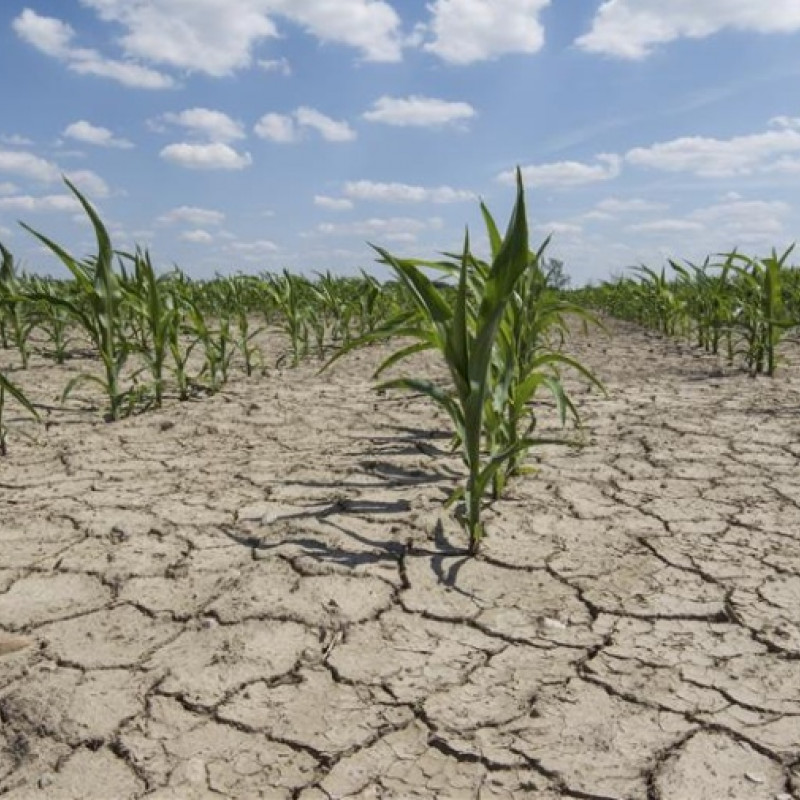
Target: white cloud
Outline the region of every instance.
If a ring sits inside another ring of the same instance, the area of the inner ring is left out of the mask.
[[[770,126],[786,129],[787,128],[796,130],[800,130],[800,117],[776,116],[769,121]]]
[[[263,70],[267,72],[276,72],[285,77],[291,76],[292,72],[290,62],[285,58],[278,59],[259,59],[256,64]]]
[[[474,200],[476,195],[470,191],[455,189],[449,186],[431,187],[425,187],[394,182],[390,183],[385,183],[363,180],[345,183],[343,191],[345,195],[353,199],[386,202],[414,203],[429,202],[442,204]]]
[[[61,174],[59,168],[53,163],[27,152],[21,151],[0,150],[0,173],[5,172],[45,182],[51,182],[59,180]]]
[[[11,135],[0,135],[0,143],[6,144],[12,146],[30,146],[34,144],[34,142],[28,138],[15,134]]]
[[[626,230],[637,233],[670,236],[678,234],[693,235],[697,250],[710,250],[730,248],[743,244],[771,246],[784,232],[784,220],[792,210],[787,203],[776,201],[766,201],[730,200],[695,210],[681,218],[667,218],[627,226]]]
[[[261,138],[280,143],[292,143],[300,140],[304,129],[316,130],[326,141],[335,142],[346,142],[356,140],[356,133],[346,122],[333,119],[313,108],[303,106],[296,109],[289,116],[275,113],[267,113],[260,118],[254,127],[254,132]]]
[[[578,46],[587,51],[606,54],[629,59],[641,59],[650,54],[655,45],[667,43],[682,37],[705,38],[725,29],[764,33],[791,33],[800,31],[800,4],[795,0],[770,0],[766,3],[749,0],[694,0],[687,2],[656,0],[604,0],[594,19],[589,33],[577,39]]]
[[[159,217],[157,221],[162,224],[185,223],[196,225],[217,225],[222,223],[225,219],[225,214],[219,211],[190,206],[181,206],[172,209]]]
[[[18,191],[18,187],[14,184],[10,182],[0,182],[0,196],[5,196],[9,195],[14,194]]]
[[[442,220],[438,218],[433,218],[426,220],[404,217],[394,217],[390,218],[374,218],[346,223],[322,223],[317,226],[317,232],[326,235],[370,237],[379,236],[391,240],[393,237],[419,233],[428,229],[437,230],[442,227]]]
[[[79,120],[67,126],[63,133],[64,136],[83,142],[99,146],[125,149],[133,147],[132,143],[122,138],[116,138],[110,130],[100,126],[96,126],[85,120]]]
[[[639,198],[633,198],[625,200],[611,197],[604,200],[598,203],[595,208],[599,212],[613,215],[617,214],[647,212],[663,210],[666,206],[662,203],[650,201]]]
[[[250,166],[252,159],[249,153],[240,154],[228,145],[217,142],[218,143],[206,144],[176,143],[167,146],[161,150],[160,155],[163,159],[187,168],[209,170],[219,169],[230,170],[238,170]]]
[[[65,194],[40,196],[20,195],[9,197],[0,197],[0,210],[26,212],[68,211],[73,212],[80,209],[80,204],[74,196]]]
[[[260,118],[254,127],[254,131],[260,138],[269,140],[280,143],[290,143],[298,140],[298,132],[291,116],[274,113],[267,113]]]
[[[580,162],[570,161],[557,162],[545,164],[522,166],[522,174],[525,185],[532,187],[571,187],[610,180],[618,177],[621,171],[621,160],[619,156],[612,154],[601,154],[596,157],[598,163],[593,165]],[[516,180],[516,170],[508,170],[496,176],[500,182],[513,185]]]
[[[462,123],[475,117],[477,111],[467,102],[455,102],[415,95],[404,98],[381,96],[373,105],[372,109],[363,114],[364,120],[396,126],[439,127],[452,124]]]
[[[279,252],[279,248],[273,241],[262,239],[249,242],[235,241],[230,243],[227,248],[235,253],[244,260],[249,261],[258,261],[269,255]]]
[[[433,41],[424,45],[424,49],[434,53],[446,61],[457,64],[466,64],[494,58],[510,53],[534,53],[539,51],[544,43],[544,30],[539,18],[540,12],[550,4],[550,0],[436,0],[429,8],[433,17],[429,25],[424,27],[436,36]]]
[[[345,198],[336,198],[320,195],[316,195],[314,198],[314,204],[319,207],[334,211],[345,211],[353,208],[353,202]]]
[[[325,140],[333,142],[345,142],[355,140],[357,135],[346,122],[337,121],[312,108],[302,106],[295,110],[294,116],[298,126],[316,129]]]
[[[213,242],[213,236],[208,232],[202,229],[195,229],[197,230],[186,231],[180,234],[179,238],[183,241],[195,243],[206,244]]]
[[[578,224],[566,222],[553,221],[547,223],[534,225],[532,229],[548,235],[551,234],[566,236],[573,236],[582,233],[582,227]]]
[[[782,220],[791,212],[791,207],[782,201],[739,201],[719,203],[696,211],[689,215],[691,219],[702,223],[719,234],[734,242],[763,242],[767,244],[774,244],[773,237],[782,234],[784,229]]]
[[[398,61],[401,57],[399,34],[400,19],[389,3],[381,0],[206,0],[177,3],[173,0],[84,0],[85,4],[95,9],[102,19],[123,25],[126,30],[120,42],[127,55],[178,68],[222,77],[252,64],[252,52],[260,41],[281,35],[273,17],[281,17],[300,26],[321,41],[338,43],[357,48],[366,59],[376,61]]]
[[[242,125],[223,112],[205,108],[195,107],[176,113],[169,112],[163,115],[163,119],[172,124],[183,127],[195,134],[209,139],[210,141],[226,143],[246,137]]]
[[[705,228],[703,224],[697,221],[685,219],[664,219],[641,223],[627,226],[626,230],[633,232],[668,234],[687,233],[703,231]]]
[[[703,137],[684,137],[646,147],[635,148],[627,153],[625,158],[628,163],[673,172],[690,172],[703,177],[726,177],[749,174],[766,167],[778,157],[793,153],[800,153],[800,131],[787,128],[723,140]]]
[[[83,193],[95,198],[100,197],[107,197],[109,194],[109,190],[105,181],[95,173],[89,170],[79,170],[66,173],[66,177]]]
[[[110,78],[130,87],[153,89],[163,89],[171,86],[175,83],[169,76],[131,61],[119,61],[106,58],[93,49],[72,47],[72,43],[75,33],[71,26],[55,18],[41,16],[26,8],[11,24],[18,36],[42,52],[67,64],[68,68],[77,73]]]

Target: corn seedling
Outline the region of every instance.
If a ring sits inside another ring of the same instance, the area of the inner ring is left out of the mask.
[[[522,316],[530,310],[524,299],[526,274],[532,285],[541,278],[537,256],[529,250],[524,191],[518,170],[516,203],[505,235],[502,239],[487,210],[484,215],[489,233],[492,252],[492,264],[481,262],[472,255],[467,232],[462,251],[455,261],[437,262],[396,258],[382,248],[374,247],[382,262],[391,268],[411,298],[412,310],[399,313],[392,321],[343,348],[337,357],[359,345],[391,336],[405,336],[415,340],[388,357],[377,370],[378,375],[407,357],[427,349],[437,349],[446,363],[451,382],[449,389],[425,378],[402,377],[379,384],[379,389],[398,388],[421,392],[448,413],[467,473],[464,484],[450,499],[464,498],[463,520],[468,533],[470,553],[476,553],[485,534],[481,511],[500,470],[517,471],[516,457],[538,444],[549,443],[549,439],[533,438],[517,428],[526,406],[539,386],[548,386],[564,409],[568,402],[555,373],[543,370],[560,360],[543,349],[523,362],[515,325],[522,329]],[[433,281],[424,273],[425,267],[456,275],[457,288]],[[515,433],[500,434],[497,429],[511,418]]]
[[[0,371],[0,456],[7,456],[7,430],[5,422],[5,407],[7,396],[10,396],[36,419],[39,420],[39,415],[31,403],[19,388],[15,385]]]
[[[98,251],[94,258],[78,261],[52,240],[21,222],[22,226],[54,253],[69,270],[76,282],[78,295],[77,299],[36,297],[37,300],[48,300],[64,308],[81,327],[98,352],[104,369],[104,376],[83,373],[72,379],[63,392],[62,400],[66,399],[79,383],[90,382],[98,384],[106,394],[109,404],[108,416],[112,421],[119,418],[127,392],[121,388],[121,374],[132,349],[124,337],[121,325],[123,294],[119,276],[114,272],[113,261],[114,253],[108,233],[96,211],[74,185],[65,177],[65,183],[79,201],[91,222],[95,233]]]
[[[22,281],[16,272],[13,254],[0,242],[0,304],[0,335],[4,349],[13,346],[18,350],[23,369],[27,368],[30,355],[29,339],[35,326],[35,320],[29,311],[22,295]]]

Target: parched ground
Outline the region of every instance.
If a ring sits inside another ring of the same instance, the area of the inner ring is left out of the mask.
[[[360,351],[320,377],[312,364],[251,379],[236,377],[220,395],[107,425],[76,401],[63,411],[52,400],[79,364],[57,369],[38,361],[30,371],[13,375],[53,409],[31,443],[14,435],[21,425],[11,419],[10,456],[0,463],[0,790],[3,799],[359,798],[687,800],[792,800],[800,791],[800,370],[772,381],[719,370],[714,360],[616,323],[614,338],[577,338],[573,349],[607,381],[608,397],[581,390],[577,397],[584,414],[583,449],[548,447],[537,474],[520,480],[487,516],[490,533],[480,558],[465,558],[463,535],[442,504],[460,470],[458,460],[447,454],[446,425],[422,397],[374,394],[369,374],[382,351]]]

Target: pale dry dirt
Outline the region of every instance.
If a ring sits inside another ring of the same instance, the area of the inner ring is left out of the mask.
[[[774,381],[719,369],[715,359],[617,323],[613,340],[577,337],[572,349],[606,380],[608,396],[579,389],[585,425],[582,449],[547,447],[536,474],[520,479],[487,516],[490,535],[479,558],[466,558],[461,530],[442,505],[461,467],[448,452],[447,426],[422,397],[374,394],[370,374],[385,349],[357,352],[320,377],[313,363],[247,380],[236,375],[221,394],[108,425],[77,399],[62,410],[53,399],[82,362],[58,368],[36,359],[28,373],[12,373],[47,410],[47,430],[11,418],[10,455],[0,463],[0,792],[5,798],[200,800],[215,798],[416,798],[668,800],[787,800],[800,797],[800,378],[796,367]]]

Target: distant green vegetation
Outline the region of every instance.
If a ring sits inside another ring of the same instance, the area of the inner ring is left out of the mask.
[[[729,364],[741,363],[752,374],[775,375],[778,363],[778,347],[788,332],[800,325],[800,270],[788,264],[793,247],[780,254],[775,251],[765,257],[750,257],[734,251],[714,259],[709,258],[702,264],[669,262],[670,272],[666,267],[658,271],[643,266],[632,269],[633,273],[596,286],[573,291],[571,295],[576,301],[615,317],[635,322],[668,336],[686,339],[710,353],[723,355]]]

